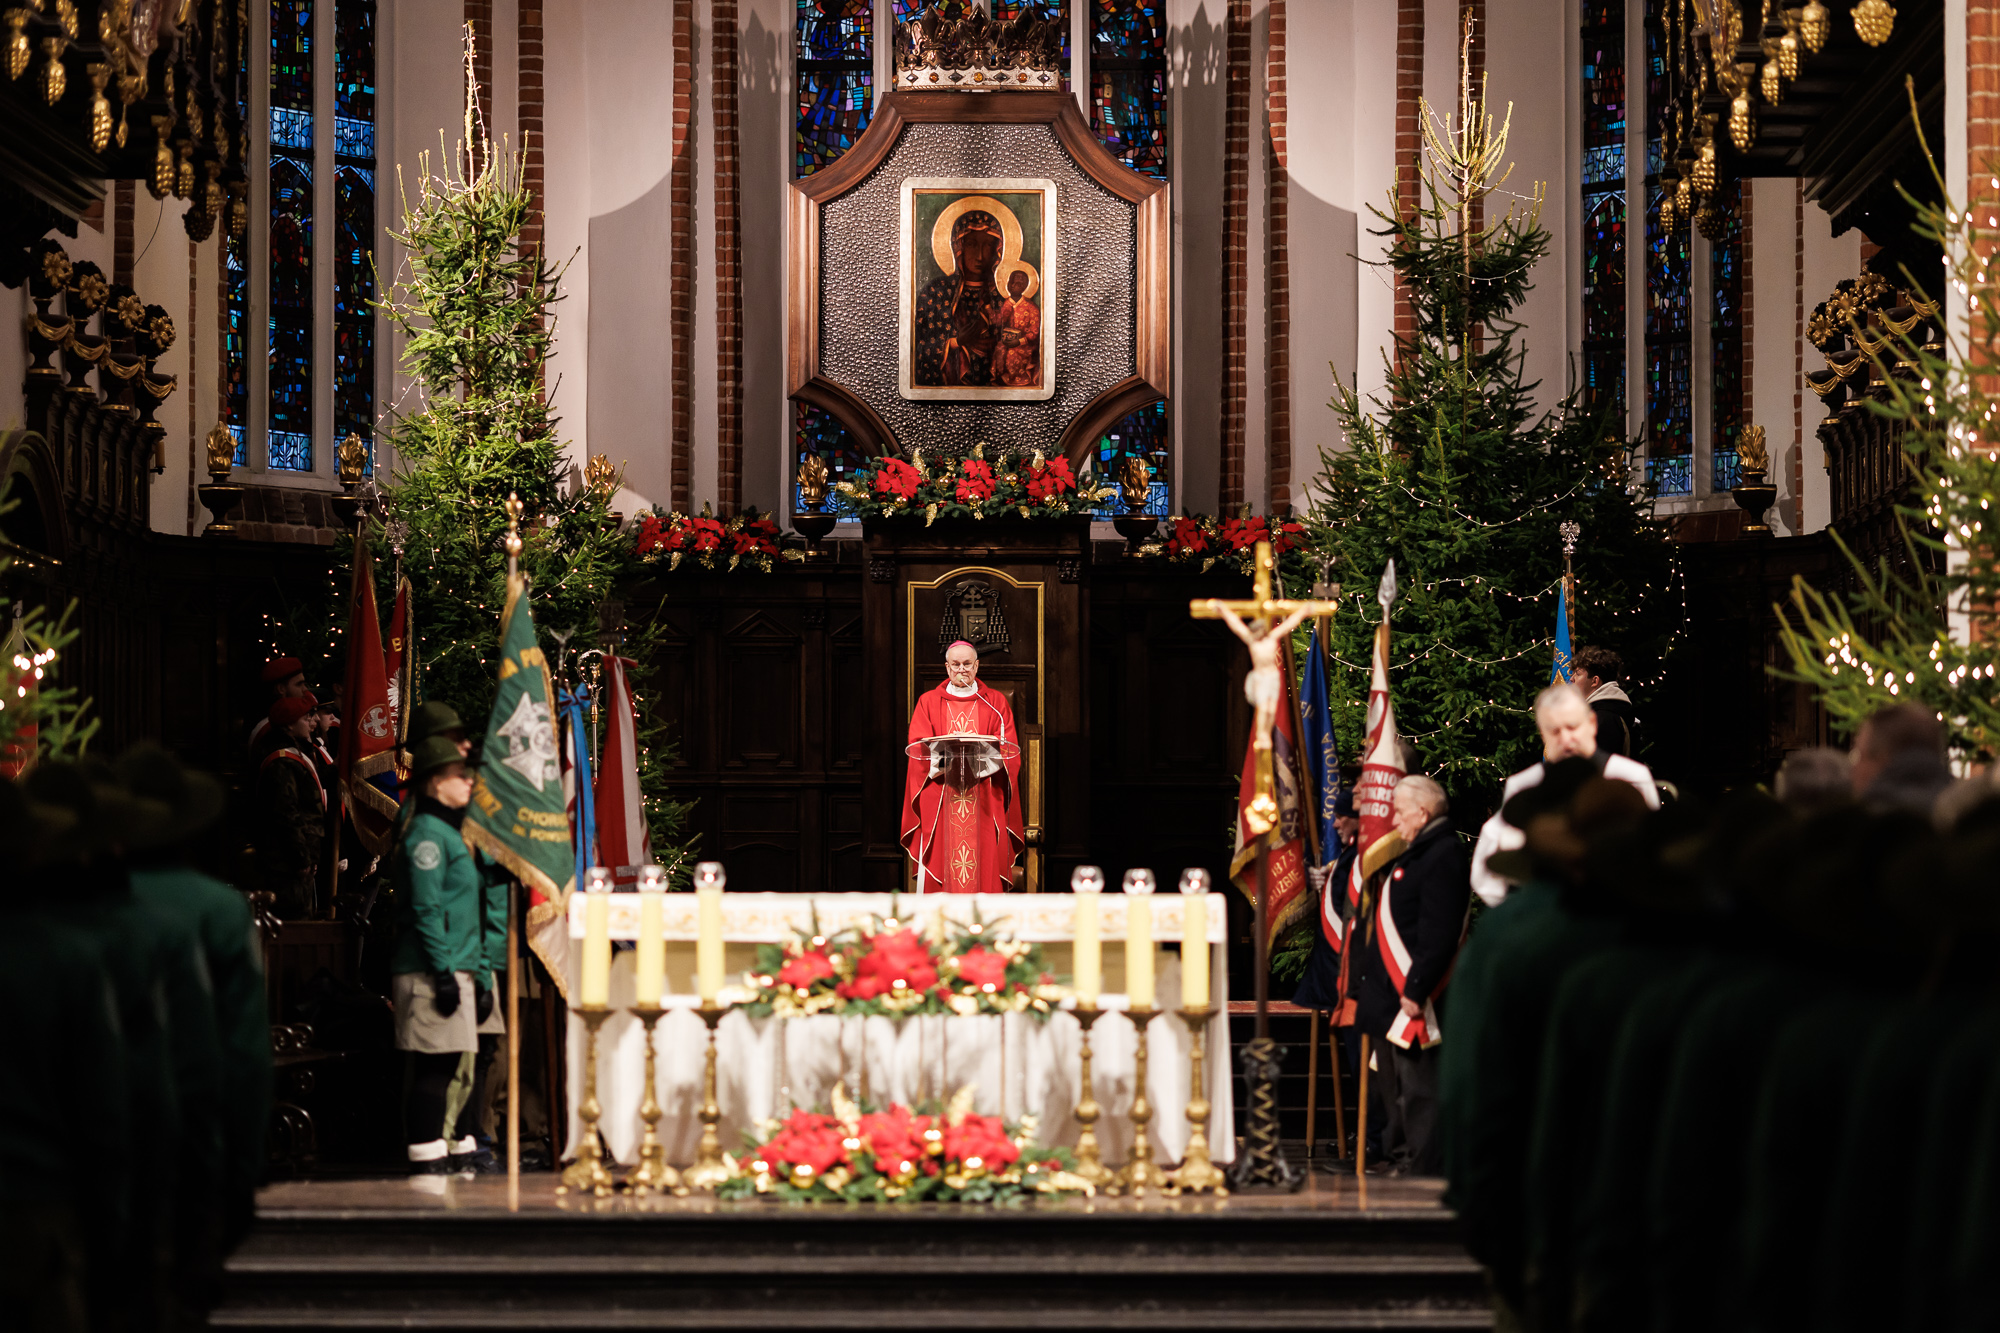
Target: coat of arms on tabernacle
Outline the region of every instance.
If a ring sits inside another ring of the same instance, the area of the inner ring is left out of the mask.
[[[984,654],[1007,651],[1010,639],[997,591],[983,580],[969,579],[957,584],[946,596],[946,605],[939,632],[939,642],[942,647],[963,639]]]

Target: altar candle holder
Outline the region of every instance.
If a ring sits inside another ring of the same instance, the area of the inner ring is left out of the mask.
[[[664,1146],[657,1136],[657,1124],[663,1113],[656,1094],[656,1052],[654,1043],[655,1027],[665,1010],[658,1005],[636,1006],[634,1012],[644,1027],[644,1098],[639,1109],[639,1116],[644,1125],[637,1166],[627,1183],[634,1195],[672,1192],[680,1186],[680,1174],[667,1162]]]
[[[1080,1128],[1072,1172],[1102,1191],[1116,1184],[1118,1174],[1102,1162],[1100,1147],[1094,1126],[1101,1114],[1101,1107],[1095,1098],[1092,1075],[1092,1054],[1090,1030],[1103,1011],[1094,1004],[1087,1007],[1079,1004],[1073,1012],[1081,1030],[1080,1063],[1081,1092],[1074,1114]]]
[[[1182,1163],[1166,1177],[1175,1190],[1186,1193],[1212,1192],[1218,1197],[1227,1197],[1226,1174],[1212,1163],[1206,1130],[1212,1112],[1204,1077],[1205,1040],[1208,1024],[1215,1010],[1208,1006],[1184,1006],[1175,1012],[1187,1027],[1190,1037],[1190,1093],[1186,1108],[1189,1136]]]
[[[712,1191],[729,1178],[729,1171],[722,1161],[721,1143],[717,1127],[721,1117],[717,1094],[717,1028],[728,1007],[711,1003],[704,1004],[695,1011],[707,1027],[707,1045],[705,1065],[703,1102],[699,1115],[703,1127],[699,1143],[697,1162],[682,1173],[682,1189]]]
[[[1152,1151],[1146,1132],[1154,1113],[1147,1094],[1148,1060],[1148,1026],[1160,1011],[1150,1007],[1127,1009],[1127,1015],[1138,1033],[1135,1054],[1135,1094],[1130,1114],[1134,1135],[1131,1157],[1126,1166],[1118,1172],[1117,1187],[1135,1198],[1143,1197],[1149,1190],[1165,1192],[1168,1182],[1165,1172],[1152,1160]]]
[[[582,1131],[576,1159],[563,1171],[558,1191],[609,1197],[613,1191],[615,1180],[604,1164],[597,1126],[603,1112],[597,1091],[597,1062],[599,1030],[613,1011],[607,1005],[580,1005],[573,1009],[586,1028],[586,1054],[583,1081],[583,1099],[579,1109]]]

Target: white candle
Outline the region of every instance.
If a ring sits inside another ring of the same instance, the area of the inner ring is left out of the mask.
[[[1126,896],[1126,964],[1128,1005],[1134,1009],[1153,1009],[1155,1001],[1153,943],[1150,904],[1156,881],[1151,870],[1128,870],[1122,887]]]
[[[724,962],[722,895],[726,881],[726,873],[720,863],[704,862],[697,865],[694,876],[698,902],[697,976],[699,996],[703,1007],[714,1007],[723,982]]]
[[[1210,951],[1207,936],[1209,872],[1203,869],[1191,868],[1184,871],[1180,884],[1183,913],[1181,954],[1182,964],[1182,1005],[1187,1008],[1206,1008],[1210,998]]]
[[[1104,878],[1102,870],[1094,866],[1080,866],[1073,872],[1071,885],[1074,897],[1073,920],[1072,924],[1074,989],[1078,1006],[1096,1009],[1101,994],[1102,972],[1100,921],[1100,904]]]
[[[601,1007],[608,1004],[611,953],[609,935],[609,895],[611,887],[611,874],[606,868],[594,867],[587,871],[585,891],[585,928],[579,1001],[586,1007]]]
[[[664,982],[663,900],[665,885],[665,871],[656,865],[641,867],[639,878],[639,921],[635,965],[635,1004],[641,1007],[658,1007]]]

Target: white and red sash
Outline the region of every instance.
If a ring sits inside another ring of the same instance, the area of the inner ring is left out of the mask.
[[[1399,998],[1403,993],[1412,958],[1396,924],[1391,899],[1392,885],[1403,877],[1404,871],[1400,866],[1392,870],[1382,886],[1376,909],[1378,948]],[[1407,1050],[1415,1041],[1424,1050],[1439,1044],[1442,1035],[1435,1008],[1435,1000],[1449,982],[1456,959],[1424,1002],[1419,1016],[1414,1017],[1399,1008],[1387,1031],[1388,1040]]]
[[[270,752],[261,763],[260,770],[281,759],[296,765],[310,777],[313,789],[319,796],[324,810],[327,799],[318,769],[310,757],[288,744]]]

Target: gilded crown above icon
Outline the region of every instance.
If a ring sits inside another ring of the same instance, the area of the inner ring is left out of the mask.
[[[898,25],[895,42],[895,86],[901,90],[948,89],[975,91],[1060,89],[1064,68],[1062,24],[1024,11],[1011,22],[994,21],[978,10],[960,19],[943,18],[933,9]]]

